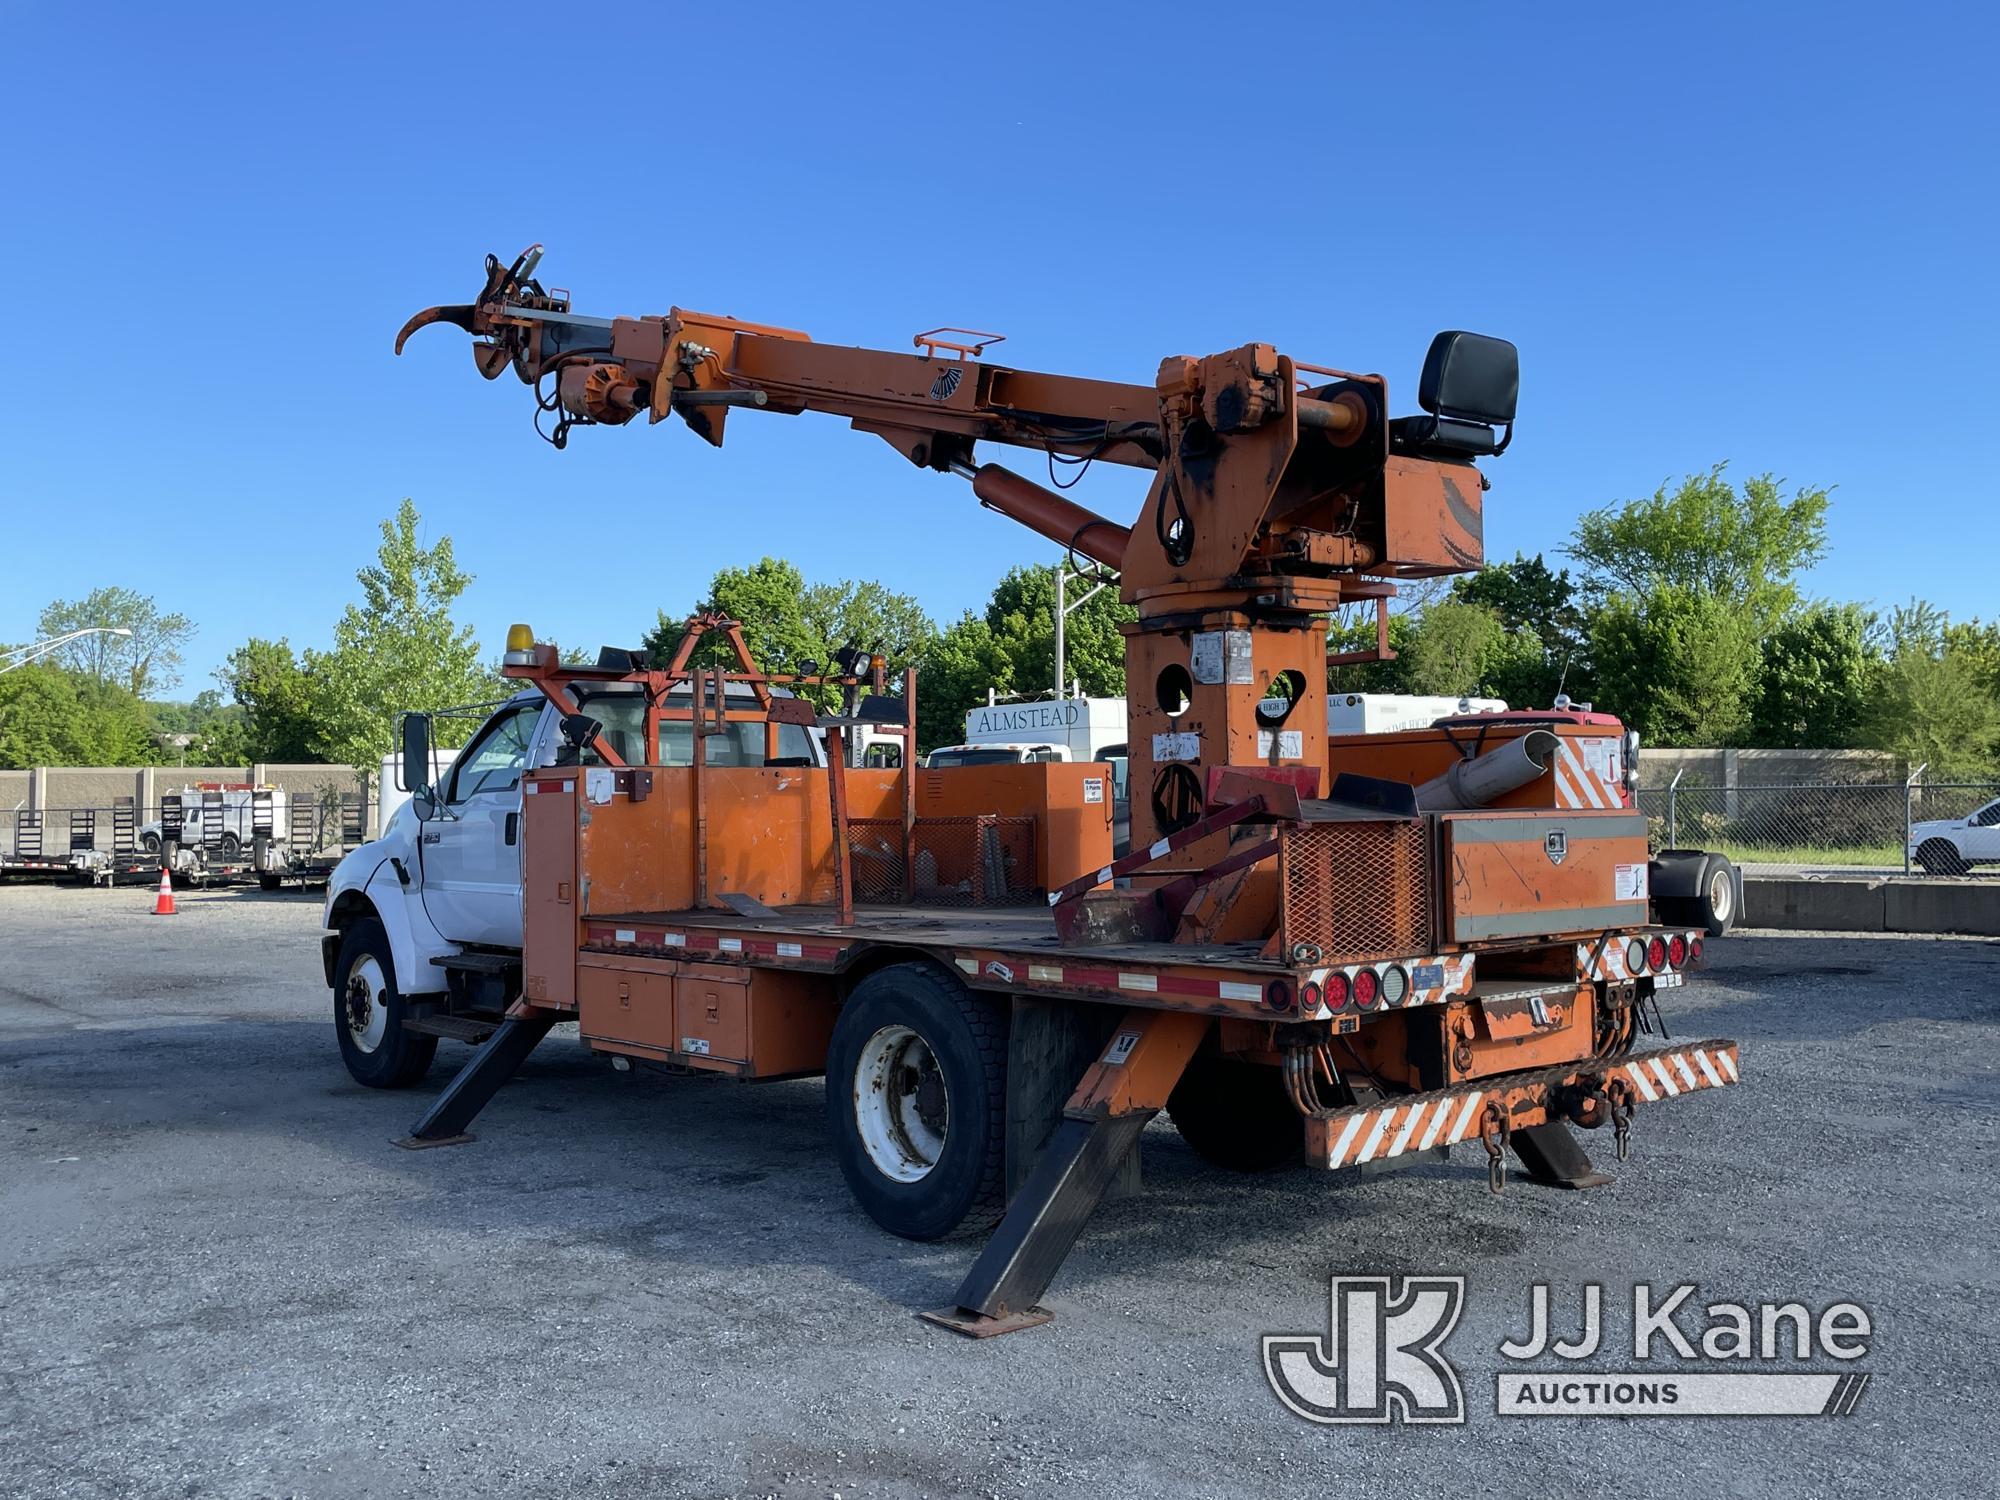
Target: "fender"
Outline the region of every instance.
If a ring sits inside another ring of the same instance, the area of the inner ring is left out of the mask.
[[[424,910],[417,886],[402,886],[390,853],[378,842],[355,849],[333,873],[325,921],[328,932],[323,944],[329,986],[337,956],[339,929],[348,915],[368,907],[380,921],[389,941],[397,988],[405,996],[443,992],[446,987],[444,971],[432,963],[433,958],[456,952],[459,946],[439,936]],[[346,882],[341,877],[350,860],[359,868]],[[364,883],[356,878],[360,869],[370,869]]]

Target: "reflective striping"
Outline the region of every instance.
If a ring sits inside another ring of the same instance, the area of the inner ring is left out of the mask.
[[[1602,808],[1606,805],[1598,792],[1594,778],[1585,765],[1570,740],[1563,738],[1558,740],[1560,762],[1586,805],[1595,808]]]
[[[1060,966],[1052,966],[1031,964],[1028,968],[1029,979],[1033,982],[1050,983],[1063,983],[1064,971]]]
[[[1154,975],[1119,972],[1118,977],[1118,988],[1140,992],[1157,992],[1159,985],[1158,980]]]
[[[1218,983],[1219,998],[1256,1003],[1262,1003],[1263,991],[1259,985],[1237,982],[1223,981]]]
[[[1331,1152],[1332,1165],[1344,1165],[1347,1150],[1353,1139],[1358,1133],[1367,1117],[1366,1113],[1356,1113],[1348,1119]]]
[[[671,932],[662,933],[662,946],[685,946],[686,939],[684,934]]]
[[[1425,1133],[1420,1140],[1418,1147],[1420,1151],[1429,1150],[1442,1131],[1449,1112],[1449,1100],[1441,1100]]]
[[[1170,842],[1166,839],[1161,839],[1153,843],[1148,850],[1149,859],[1157,860],[1163,857],[1171,851]],[[1106,877],[1108,878],[1110,870],[1106,869]]]
[[[1485,1086],[1402,1096],[1400,1100],[1313,1114],[1307,1122],[1311,1161],[1326,1169],[1357,1166],[1482,1138],[1487,1111],[1498,1108],[1517,1129],[1560,1119],[1564,1090],[1574,1086],[1602,1087],[1608,1082],[1615,1102],[1622,1087],[1624,1104],[1651,1103],[1713,1087],[1725,1087],[1736,1079],[1735,1042],[1716,1040],[1619,1059],[1606,1074],[1592,1071],[1588,1063],[1490,1079]],[[1690,1080],[1684,1089],[1676,1079],[1679,1074]]]
[[[1357,1164],[1365,1163],[1373,1158],[1394,1114],[1394,1110],[1383,1110],[1376,1114],[1374,1125],[1356,1158]]]
[[[1470,1119],[1484,1095],[1478,1091],[1467,1098],[1463,1109],[1447,1137],[1448,1143],[1455,1143],[1463,1138]]]
[[[1408,1144],[1427,1107],[1425,1103],[1419,1103],[1410,1112],[1401,1130],[1397,1135],[1388,1152],[1391,1157],[1401,1154]]]
[[[954,961],[963,972],[974,975],[979,973],[980,965],[976,959],[959,958]]]
[[[803,948],[801,944],[781,941],[776,944],[776,952],[779,957],[798,958],[803,957]]]
[[[637,939],[636,931],[632,929],[614,929],[614,943],[631,944],[636,943]]]

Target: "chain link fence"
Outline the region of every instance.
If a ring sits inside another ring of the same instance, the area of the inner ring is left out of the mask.
[[[1714,786],[1691,776],[1678,776],[1667,786],[1641,788],[1638,795],[1655,847],[1701,848],[1725,854],[1752,874],[1920,876],[2000,873],[2000,782],[1941,782],[1918,776],[1906,781],[1863,783],[1833,782]],[[1972,827],[1926,827],[1969,821]]]

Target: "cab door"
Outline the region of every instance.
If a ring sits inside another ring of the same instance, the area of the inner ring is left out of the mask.
[[[506,706],[490,720],[456,760],[440,794],[436,816],[422,823],[422,887],[425,910],[441,935],[454,942],[519,948],[522,942],[521,865],[521,782],[531,754],[544,705],[538,701]]]
[[[1963,852],[1968,861],[2000,861],[2000,800],[1995,800],[1974,812],[1968,819],[1963,836]]]

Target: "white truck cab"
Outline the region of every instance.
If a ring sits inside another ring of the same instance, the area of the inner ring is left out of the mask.
[[[428,1064],[437,1038],[404,1035],[402,1016],[468,987],[467,975],[493,980],[485,998],[498,1002],[517,975],[523,931],[521,848],[522,780],[527,768],[554,765],[567,753],[582,767],[602,763],[594,744],[570,750],[562,732],[562,714],[537,690],[518,692],[491,714],[430,788],[412,788],[373,840],[349,852],[332,871],[323,916],[324,970],[335,993],[337,1030],[351,1071],[361,1081],[387,1087],[414,1082]],[[613,682],[574,688],[579,711],[600,723],[603,738],[626,764],[691,765],[693,724],[662,720],[656,756],[643,745],[644,687],[636,683]],[[779,725],[778,756],[766,761],[764,724],[736,720],[706,740],[708,765],[824,764],[812,731],[797,725]],[[749,685],[731,683],[730,696],[751,694]],[[428,744],[414,763],[429,763]]]
[[[1929,875],[1961,875],[1980,864],[2000,863],[2000,798],[1995,798],[1962,818],[1915,821],[1910,827],[1908,853]]]

